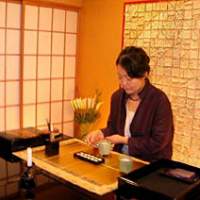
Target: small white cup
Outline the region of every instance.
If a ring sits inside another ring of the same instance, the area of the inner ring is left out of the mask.
[[[132,168],[133,164],[131,159],[127,157],[123,157],[121,158],[120,158],[119,162],[119,166],[120,172],[128,174],[126,173],[128,173],[132,171]]]
[[[97,146],[99,150],[99,152],[101,156],[105,156],[109,155],[111,150],[112,150],[112,145],[110,141],[106,140],[101,140],[98,144],[97,142]]]

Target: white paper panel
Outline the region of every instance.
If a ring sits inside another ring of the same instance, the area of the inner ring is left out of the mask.
[[[25,8],[25,29],[35,29],[33,30],[37,29],[38,17],[38,8],[35,6],[30,6],[26,5]]]
[[[47,122],[44,121],[48,118],[49,120],[49,104],[38,104],[37,107],[37,112],[38,110],[37,117],[37,124],[39,125],[43,125]]]
[[[5,102],[4,101],[4,96],[5,98],[4,94],[5,95],[4,91],[5,87],[5,83],[4,82],[0,82],[0,106],[4,106]]]
[[[5,121],[4,114],[5,109],[1,108],[0,109],[0,131],[3,131],[5,129],[4,125]]]
[[[19,44],[20,38],[20,31],[18,30],[9,30],[8,28],[7,33],[7,48],[6,50],[8,54],[19,54],[20,46],[20,42]]]
[[[48,56],[39,56],[38,59],[38,76],[39,80],[41,78],[50,78],[50,57]]]
[[[64,121],[72,121],[74,118],[74,112],[71,105],[70,101],[65,101],[64,104]]]
[[[72,122],[68,122],[70,123],[64,123],[64,130],[63,131],[65,135],[72,136],[73,138],[74,134],[74,123]]]
[[[61,124],[62,118],[62,102],[54,102],[56,103],[52,103],[51,106],[51,121],[52,123],[56,123],[60,122]]]
[[[5,2],[0,2],[0,11],[1,15],[0,20],[0,27],[5,27],[5,4],[6,6]]]
[[[66,34],[66,37],[65,46],[66,44],[65,49],[65,54],[68,55],[76,55],[76,37],[78,37],[74,34]]]
[[[64,10],[54,9],[53,12],[53,31],[60,31],[64,32],[65,20],[65,12]]]
[[[39,23],[39,29],[42,30],[51,30],[52,18],[52,9],[50,8],[46,8],[40,7]]]
[[[24,73],[23,75],[25,80],[28,79],[35,79],[36,77],[36,56],[24,56],[24,69],[23,73]]]
[[[4,75],[5,69],[5,56],[0,56],[0,80],[4,80],[5,78],[5,73]]]
[[[15,81],[11,82],[7,82],[6,85],[6,104],[9,105],[15,105],[19,104],[19,81]]]
[[[64,33],[53,33],[53,43],[52,54],[57,55],[63,55],[64,53]]]
[[[50,100],[50,81],[48,80],[38,80],[38,89],[37,87],[38,91],[38,95],[37,93],[38,98],[38,102],[46,102]]]
[[[61,80],[52,80],[51,91],[51,98],[52,102],[54,100],[62,100],[62,93],[63,89],[62,91],[63,85],[63,81]]]
[[[21,10],[21,6],[20,4],[8,3],[7,6],[7,27],[12,28],[20,28],[20,24]]]
[[[19,107],[7,107],[6,110],[6,129],[10,130],[13,129],[18,129],[19,127],[19,118],[20,120],[19,113]]]
[[[35,31],[25,31],[24,36],[24,54],[36,54],[37,50],[37,32]]]
[[[76,60],[75,57],[71,57],[70,55],[70,57],[66,56],[65,59],[65,77],[75,77],[76,69],[76,62],[75,64]]]
[[[70,32],[75,33],[77,32],[77,25],[78,13],[73,11],[67,11],[66,18],[66,32]]]
[[[74,99],[75,93],[75,79],[65,79],[65,85],[64,92],[65,90],[64,99],[66,100],[71,99],[69,100]]]
[[[23,93],[24,92],[23,96],[24,104],[31,103],[35,103],[36,99],[36,81],[24,81],[23,85],[24,87]]]
[[[1,29],[0,30],[0,54],[4,54],[5,52],[5,30]]]
[[[20,63],[19,56],[7,56],[6,59],[6,79],[16,79],[14,80],[18,79],[19,81],[19,65]]]
[[[62,78],[63,76],[63,57],[57,56],[53,56],[52,59],[52,77],[55,78]]]
[[[29,126],[35,127],[35,116],[36,112],[35,114],[36,109],[35,105],[25,105],[23,111],[23,115],[25,116],[24,119],[24,127],[31,127]]]
[[[42,54],[48,54],[48,56],[51,52],[51,33],[49,32],[42,32],[42,30],[39,34],[39,52],[37,53]]]

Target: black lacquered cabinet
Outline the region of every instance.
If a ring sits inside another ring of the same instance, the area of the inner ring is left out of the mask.
[[[174,161],[168,160],[160,160],[145,166],[129,174],[119,177],[118,182],[118,189],[116,192],[117,200],[133,200],[137,199],[142,200],[200,200],[200,169],[186,164]]]

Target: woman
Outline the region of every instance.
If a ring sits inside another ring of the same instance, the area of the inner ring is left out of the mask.
[[[114,150],[137,157],[144,160],[153,161],[164,158],[166,159],[170,159],[172,155],[172,144],[174,129],[172,111],[170,103],[165,93],[152,85],[149,81],[148,77],[150,70],[149,62],[150,60],[145,51],[141,48],[131,46],[123,49],[120,53],[116,61],[117,71],[120,85],[120,89],[114,92],[111,99],[111,106],[110,113],[107,124],[107,127],[103,129],[91,132],[87,138],[89,143],[93,144],[105,138],[109,140],[115,145]]]

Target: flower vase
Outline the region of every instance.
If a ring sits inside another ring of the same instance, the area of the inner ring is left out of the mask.
[[[88,133],[90,132],[92,123],[80,123],[79,126],[79,131],[80,129],[79,136],[79,137],[81,140],[85,140]]]

